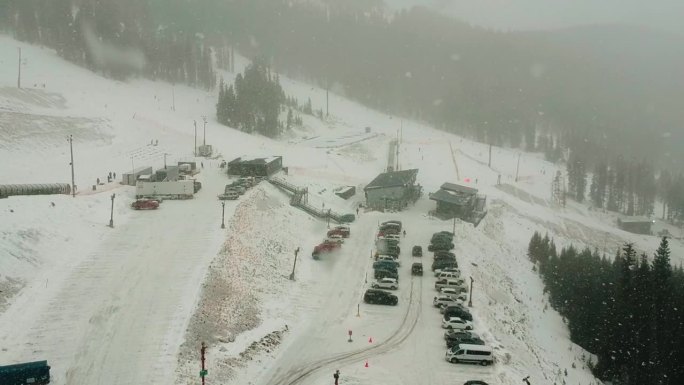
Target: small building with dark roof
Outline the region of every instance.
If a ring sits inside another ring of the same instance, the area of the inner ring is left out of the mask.
[[[444,183],[437,192],[429,194],[429,199],[436,201],[437,206],[434,212],[435,215],[444,218],[452,218],[456,217],[466,221],[472,222],[476,218],[483,215],[478,214],[485,212],[486,197],[478,195],[478,189],[451,183]]]
[[[621,216],[617,218],[617,224],[619,228],[625,231],[638,234],[644,234],[648,235],[652,234],[651,226],[654,222],[653,220],[643,216]]]
[[[252,158],[247,159],[239,157],[227,163],[227,174],[230,175],[246,177],[252,176],[253,177],[267,177],[281,170],[282,168],[282,156],[270,156],[272,157]]]
[[[372,209],[379,210],[400,210],[406,207],[410,203],[414,202],[421,196],[421,186],[416,184],[418,169],[404,170],[381,173],[367,185],[364,189],[366,200],[366,206]]]

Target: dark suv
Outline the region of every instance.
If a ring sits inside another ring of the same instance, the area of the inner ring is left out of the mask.
[[[457,268],[458,266],[456,262],[457,261],[445,259],[436,259],[432,264],[431,270],[434,271],[437,269],[443,269],[448,267]]]
[[[374,272],[374,278],[377,279],[388,278],[392,278],[397,280],[397,283],[399,280],[398,273],[395,269],[394,271],[386,269],[375,269]]]
[[[397,296],[385,291],[376,289],[368,289],[364,295],[364,302],[370,304],[394,305],[398,305],[398,298]]]
[[[415,245],[412,249],[412,256],[415,257],[422,257],[423,253],[422,251],[422,247],[419,245]]]
[[[470,312],[464,308],[458,305],[453,306],[449,306],[444,309],[444,319],[446,320],[452,317],[458,317],[464,320],[472,322],[473,318]]]
[[[486,344],[482,339],[474,335],[469,336],[450,336],[445,338],[447,348],[451,348],[460,344],[484,345]]]

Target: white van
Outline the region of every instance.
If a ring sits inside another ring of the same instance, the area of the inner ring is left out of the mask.
[[[491,347],[483,345],[463,344],[459,344],[447,350],[445,356],[445,360],[452,363],[467,362],[478,363],[484,366],[493,364],[494,360]]]

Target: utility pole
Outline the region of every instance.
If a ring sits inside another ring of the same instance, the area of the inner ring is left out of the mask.
[[[206,130],[207,118],[206,116],[202,116],[204,124],[203,141],[203,145],[206,146]]]
[[[111,207],[110,218],[109,227],[113,228],[114,227],[113,220],[113,210],[115,195],[115,193],[114,192],[111,196]]]
[[[326,117],[330,116],[329,115],[329,80],[330,79],[326,78]]]
[[[471,283],[470,286],[469,300],[468,305],[470,307],[472,307],[472,302],[473,288],[473,284],[474,280],[471,276],[470,278]]]
[[[519,173],[519,169],[520,161],[521,154],[519,153],[517,161],[516,174],[515,178],[515,182],[518,182]]]
[[[197,152],[196,154],[197,148],[197,133],[196,120],[194,120],[194,149],[193,153],[196,158],[197,154]]]
[[[489,146],[489,150],[488,167],[492,168],[491,167],[491,163],[492,151],[492,145],[490,142]]]
[[[293,267],[292,273],[290,275],[289,279],[293,281],[294,281],[295,275],[295,271],[297,259],[298,253],[300,250],[299,246],[296,250],[295,248],[294,255],[295,255]]]
[[[456,216],[454,216],[453,221],[453,225],[452,234],[455,235],[456,221]]]
[[[167,155],[169,155],[168,153],[164,153],[164,169],[167,169]]]
[[[17,86],[20,90],[21,88],[21,47],[18,48],[19,53],[18,70],[18,75]]]
[[[68,139],[70,146],[70,160],[71,158],[70,164],[71,168],[72,190],[72,197],[75,197],[75,192],[76,188],[75,184],[74,169],[73,148],[73,139],[72,135],[69,135]]]
[[[205,377],[208,373],[208,372],[205,367],[205,358],[206,346],[204,342],[202,342],[201,347],[201,367],[200,376],[202,381],[202,385],[205,385]]]
[[[172,84],[172,111],[175,111],[175,86],[176,85]]]
[[[221,228],[224,229],[225,229],[225,202],[222,202],[222,221]]]

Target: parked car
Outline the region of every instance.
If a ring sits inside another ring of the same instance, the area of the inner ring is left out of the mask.
[[[312,254],[313,259],[319,259],[320,255],[325,253],[329,253],[340,248],[341,244],[333,242],[324,242],[314,247]]]
[[[412,275],[422,276],[423,274],[423,267],[421,263],[419,262],[412,264],[412,270],[411,268]]]
[[[443,271],[435,278],[439,279],[437,280],[445,278],[450,279],[461,279],[460,276],[460,271],[453,272],[455,271],[445,272]]]
[[[446,361],[453,363],[467,362],[478,363],[484,366],[492,364],[494,360],[491,347],[479,345],[464,344],[460,344],[450,349],[447,349],[445,356]]]
[[[461,338],[469,337],[467,338],[472,338],[476,337],[479,338],[479,335],[472,331],[457,330],[451,329],[445,330],[444,337],[445,340],[450,339],[462,337]]]
[[[487,344],[478,336],[474,336],[472,337],[464,337],[450,338],[446,339],[446,344],[447,348],[451,348],[460,344],[484,345]]]
[[[325,243],[333,243],[344,244],[344,238],[338,235],[334,235],[330,236],[323,241]]]
[[[386,239],[395,240],[399,241],[400,239],[400,238],[399,234],[390,234],[386,233],[380,238]]]
[[[368,289],[364,295],[364,302],[369,304],[398,305],[398,298],[397,296],[385,291],[377,289]]]
[[[433,305],[436,307],[440,307],[444,306],[458,303],[458,301],[450,296],[446,295],[440,295],[434,297],[433,300]]]
[[[445,258],[451,259],[455,260],[456,258],[455,254],[453,252],[447,251],[435,251],[433,255],[434,259]]]
[[[395,272],[397,272],[398,268],[398,265],[393,261],[383,260],[379,260],[375,262],[372,264],[373,269],[382,269],[389,270]]]
[[[435,285],[435,289],[438,291],[442,289],[443,288],[449,287],[453,288],[457,290],[461,290],[461,292],[467,292],[467,288],[465,288],[463,280],[461,279],[456,280],[456,279],[443,278],[436,281]]]
[[[416,245],[412,247],[412,256],[415,257],[422,257],[423,253],[422,252],[422,246]]]
[[[450,318],[442,320],[442,328],[447,329],[468,330],[472,330],[472,324],[468,321],[466,321],[458,317],[450,317]]]
[[[388,278],[392,278],[398,281],[400,279],[396,270],[390,270],[386,268],[381,268],[383,269],[375,269],[374,272],[374,278],[377,279]]]
[[[221,200],[235,200],[239,198],[239,194],[236,191],[232,190],[228,190],[223,194],[218,195],[218,199]]]
[[[449,287],[447,287],[440,289],[440,295],[446,295],[461,301],[463,302],[467,301],[467,294],[463,292],[459,289],[457,289]]]
[[[439,238],[440,239],[447,239],[452,240],[454,235],[452,232],[445,231],[441,231],[439,232],[433,233],[431,240],[432,241]]]
[[[344,225],[340,225],[335,227],[330,231],[335,231],[341,233],[345,238],[349,237],[351,233],[350,228],[349,226]]]
[[[466,321],[472,321],[473,318],[470,312],[459,304],[455,304],[453,305],[449,305],[442,309],[443,316],[443,320],[445,320],[453,317],[457,317],[462,319]]]
[[[449,260],[445,259],[440,259],[433,261],[433,262],[431,267],[432,271],[436,271],[438,269],[453,268],[457,267],[457,265],[456,261]]]
[[[131,207],[136,210],[147,210],[156,209],[159,207],[159,203],[157,200],[149,199],[138,199],[131,204]]]
[[[454,244],[450,242],[438,242],[436,243],[431,243],[428,247],[428,251],[434,252],[435,251],[448,251],[453,249],[454,248]]]
[[[484,382],[485,381],[475,380],[469,380],[464,383],[464,385],[488,385],[488,383]]]
[[[381,222],[381,226],[386,225],[391,225],[398,226],[399,230],[403,229],[402,228],[402,222],[398,220],[390,220],[382,223]]]
[[[435,277],[438,277],[441,273],[448,272],[458,272],[460,275],[460,271],[458,268],[454,267],[446,267],[448,268],[440,269],[436,269],[434,272]]]
[[[398,283],[396,279],[390,278],[383,278],[378,280],[370,286],[374,287],[372,288],[381,289],[387,289],[394,290],[398,289]]]
[[[327,234],[328,237],[335,236],[343,237],[344,238],[348,238],[350,234],[348,230],[346,230],[338,228],[335,228],[328,231]]]
[[[401,266],[401,264],[398,258],[395,258],[389,255],[379,255],[377,261],[386,261],[393,262],[397,267]]]

